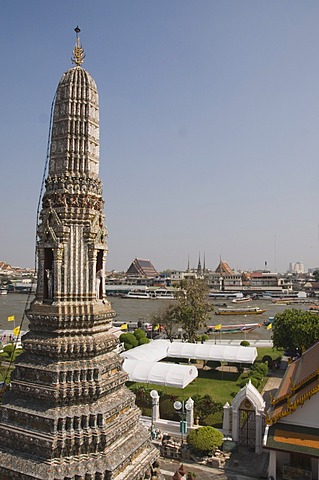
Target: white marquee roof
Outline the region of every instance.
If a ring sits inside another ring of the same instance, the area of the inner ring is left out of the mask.
[[[121,356],[128,359],[140,360],[146,362],[155,362],[168,357],[173,357],[189,359],[210,360],[223,362],[242,363],[247,363],[251,364],[257,359],[257,348],[251,347],[224,345],[218,345],[206,343],[204,344],[197,344],[178,342],[170,342],[167,340],[155,340],[147,344],[143,345],[121,353]]]
[[[121,353],[121,356],[128,359],[132,359],[145,361],[150,362],[155,362],[164,359],[167,355],[167,351],[170,344],[169,340],[155,340],[147,344],[142,345]]]
[[[258,356],[256,347],[233,346],[229,345],[199,344],[176,342],[170,344],[167,353],[167,357],[173,357],[189,359],[210,360],[223,362],[242,363],[247,363],[252,364]]]
[[[129,376],[129,381],[148,383],[169,386],[177,388],[184,388],[198,376],[198,371],[196,367],[192,365],[177,365],[173,363],[149,362],[129,359],[125,359],[123,365],[123,369]]]

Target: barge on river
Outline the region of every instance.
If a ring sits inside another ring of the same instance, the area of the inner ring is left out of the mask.
[[[267,309],[262,309],[259,307],[252,307],[234,308],[229,307],[225,308],[219,308],[219,309],[215,311],[215,315],[246,315],[261,314],[267,311],[265,310]]]
[[[213,333],[235,333],[246,332],[250,332],[261,326],[261,324],[257,323],[246,323],[244,324],[222,325],[208,326],[207,329],[206,333],[208,334]]]

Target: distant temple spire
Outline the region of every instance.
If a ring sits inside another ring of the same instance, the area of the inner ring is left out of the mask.
[[[188,259],[187,270],[185,271],[189,272],[190,270],[190,266],[189,253],[188,255]]]
[[[202,274],[202,269],[200,257],[200,252],[199,254],[199,258],[198,262],[197,271],[198,274]]]
[[[77,66],[81,66],[81,65],[84,61],[86,55],[84,54],[84,50],[82,47],[79,35],[80,31],[81,31],[79,27],[77,26],[74,30],[76,33],[76,44],[74,48],[72,53],[73,53],[72,63],[76,64]]]

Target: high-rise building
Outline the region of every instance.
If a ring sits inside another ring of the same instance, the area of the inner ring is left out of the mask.
[[[299,262],[292,262],[290,263],[289,264],[289,273],[305,273],[305,268],[303,263]]]
[[[30,323],[28,332],[22,339],[24,353],[20,355],[11,378],[11,390],[4,394],[0,412],[0,480],[141,480],[157,474],[153,468],[158,453],[149,440],[149,434],[139,423],[140,412],[135,405],[135,397],[125,386],[127,376],[121,368],[122,360],[114,351],[118,340],[109,332],[114,314],[104,294],[104,273],[107,250],[105,221],[103,209],[102,186],[99,176],[99,109],[97,88],[94,80],[82,66],[84,55],[77,29],[77,42],[72,54],[75,66],[62,75],[56,92],[48,172],[37,234],[38,281],[35,299],[26,313]]]

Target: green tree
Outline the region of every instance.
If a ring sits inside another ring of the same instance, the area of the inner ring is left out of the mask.
[[[297,309],[286,309],[285,311],[276,315],[272,325],[272,338],[274,347],[277,348],[289,349],[293,350],[298,349],[302,352],[319,340],[319,318],[315,314]]]
[[[187,437],[187,441],[191,447],[198,451],[206,453],[214,450],[222,444],[223,440],[223,434],[218,430],[213,427],[207,426],[192,430]]]
[[[213,415],[217,413],[223,412],[223,404],[220,402],[215,402],[211,396],[207,394],[203,395],[198,394],[193,396],[194,403],[195,417],[199,417],[202,422],[207,425],[205,420],[208,416]]]
[[[177,330],[176,309],[175,310],[176,305],[170,304],[165,306],[162,310],[152,316],[152,323],[153,327],[157,325],[161,325],[163,331],[171,342],[173,341],[173,337]]]
[[[175,306],[175,317],[177,321],[185,331],[187,337],[190,342],[194,342],[196,337],[197,331],[204,326],[210,317],[213,309],[212,305],[207,296],[208,290],[208,286],[203,280],[197,279],[190,279],[182,283],[182,289],[176,293],[177,303]]]
[[[315,270],[314,272],[313,270],[313,275],[316,281],[319,282],[319,270]]]

